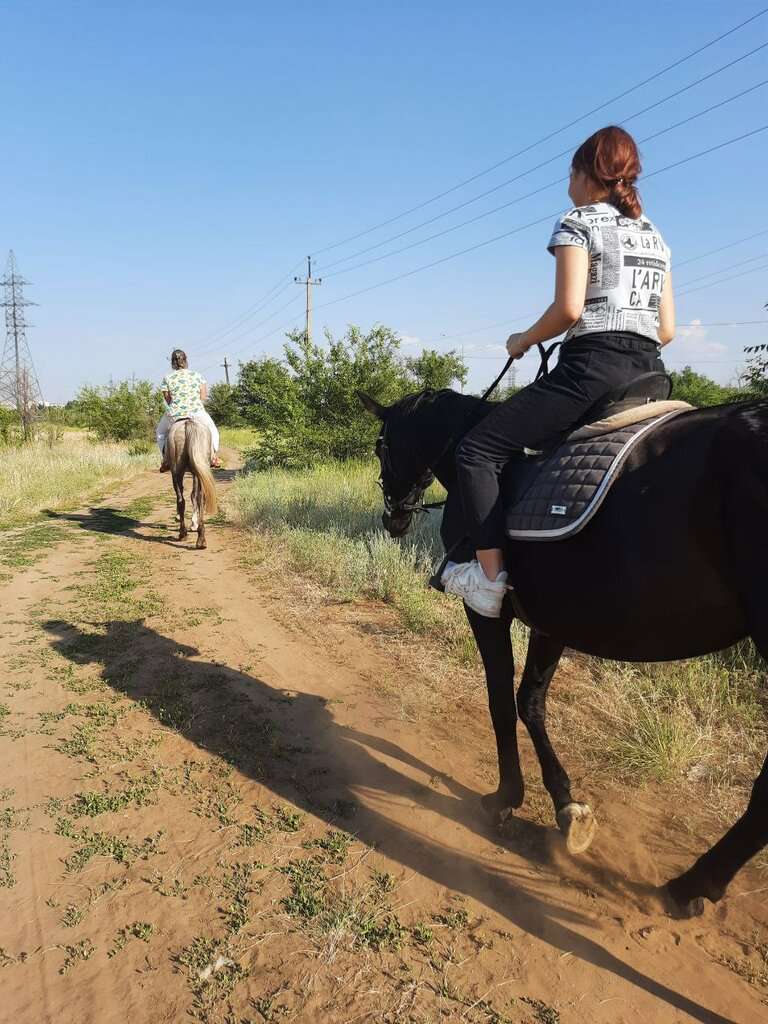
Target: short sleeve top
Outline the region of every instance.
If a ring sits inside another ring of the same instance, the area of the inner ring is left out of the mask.
[[[597,332],[624,331],[636,333],[658,343],[659,309],[665,279],[671,268],[671,253],[660,233],[651,221],[643,215],[636,219],[623,216],[613,205],[604,202],[571,209],[557,220],[548,247],[552,254],[558,246],[577,246],[585,249],[589,256],[588,282],[584,309],[581,318],[569,329],[565,340]]]
[[[205,378],[198,372],[187,369],[178,369],[166,375],[161,384],[162,391],[170,393],[171,399],[167,409],[169,415],[174,419],[184,418],[195,414],[204,411],[204,406],[200,396],[200,388],[206,384]]]

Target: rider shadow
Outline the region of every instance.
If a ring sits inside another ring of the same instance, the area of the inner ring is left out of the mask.
[[[336,723],[327,701],[313,694],[276,689],[257,677],[219,664],[193,660],[200,652],[165,637],[140,621],[110,621],[105,634],[91,633],[60,620],[44,623],[56,651],[76,664],[100,664],[102,678],[112,689],[135,701],[163,722],[168,710],[168,680],[180,682],[188,713],[179,716],[179,732],[198,747],[222,758],[263,787],[335,827],[343,827],[391,859],[445,887],[475,899],[540,941],[614,974],[705,1024],[735,1024],[628,965],[572,926],[589,922],[587,918],[571,908],[553,905],[530,890],[531,878],[519,876],[500,857],[492,862],[476,857],[393,819],[377,809],[373,800],[362,803],[357,790],[384,795],[381,806],[418,800],[448,818],[478,831],[475,793],[392,742]],[[523,837],[534,846],[535,859],[549,857],[550,830],[528,822],[523,828]],[[449,794],[438,793],[395,768],[388,760],[441,779]]]
[[[91,506],[86,513],[64,513],[46,509],[41,511],[48,519],[69,523],[89,533],[102,534],[117,534],[147,542],[173,546],[178,546],[177,537],[173,534],[174,527],[163,523],[145,522],[127,514],[124,510],[107,506]],[[166,536],[152,536],[145,531],[166,531]]]

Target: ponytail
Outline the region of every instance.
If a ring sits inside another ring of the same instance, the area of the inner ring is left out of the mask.
[[[642,170],[638,149],[632,136],[620,127],[609,126],[594,133],[575,152],[572,162],[573,169],[583,173],[608,193],[608,201],[617,208],[622,215],[635,220],[642,214],[642,205],[636,182]]]

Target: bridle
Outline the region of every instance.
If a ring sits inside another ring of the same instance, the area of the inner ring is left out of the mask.
[[[424,493],[434,481],[435,477],[429,466],[410,487],[404,498],[397,500],[387,491],[384,481],[385,475],[394,478],[395,473],[387,437],[388,423],[385,419],[376,444],[376,453],[379,457],[381,470],[378,482],[382,492],[385,512],[390,518],[425,513],[445,506],[445,500],[427,503],[423,501]],[[483,394],[475,410],[475,415],[489,399],[509,369],[514,359],[510,356],[499,374]],[[561,343],[557,342],[546,348],[539,343],[540,365],[534,380],[547,375],[549,360],[554,351]],[[469,416],[458,430],[452,434],[437,458],[431,460],[432,465],[438,465],[459,436],[463,436],[474,424],[469,423]],[[416,408],[420,401],[430,392],[425,390],[415,397],[412,408]]]

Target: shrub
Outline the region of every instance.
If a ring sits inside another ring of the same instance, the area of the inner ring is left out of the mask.
[[[270,357],[241,365],[237,399],[244,419],[261,433],[250,455],[252,468],[305,468],[325,459],[345,460],[358,458],[371,451],[379,426],[362,407],[357,394],[362,391],[372,394],[382,403],[390,403],[417,389],[447,387],[452,381],[466,378],[464,363],[453,353],[423,352],[421,356],[402,360],[399,353],[400,339],[392,330],[379,324],[367,333],[352,325],[339,340],[326,332],[326,346],[311,344],[303,333],[293,332],[285,348],[285,363]]]
[[[81,389],[76,400],[84,423],[102,440],[150,440],[154,435],[154,428],[164,411],[164,403],[160,392],[150,381],[140,381],[133,386],[127,382],[106,388],[86,386]]]

